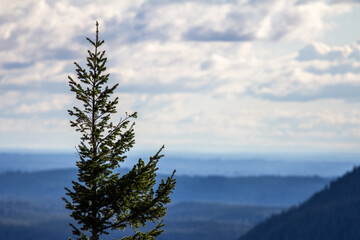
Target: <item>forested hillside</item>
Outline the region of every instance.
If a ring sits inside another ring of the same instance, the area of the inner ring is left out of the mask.
[[[360,230],[359,226],[360,218],[360,168],[357,168],[333,182],[327,187],[321,191],[315,194],[308,200],[299,206],[294,207],[279,215],[274,216],[260,224],[239,239],[242,240],[302,240],[306,239],[311,240],[356,240],[360,239]]]

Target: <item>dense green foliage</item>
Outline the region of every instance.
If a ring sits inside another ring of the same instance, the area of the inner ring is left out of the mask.
[[[76,119],[70,125],[82,134],[81,141],[78,147],[79,160],[77,161],[78,173],[77,181],[73,181],[72,189],[66,188],[70,200],[64,198],[67,209],[71,210],[71,216],[78,224],[70,224],[73,229],[73,233],[80,240],[98,240],[100,236],[107,235],[112,231],[123,230],[129,227],[135,231],[133,235],[122,238],[127,240],[134,239],[154,239],[162,233],[163,224],[161,220],[166,214],[166,204],[170,203],[169,196],[175,186],[174,171],[171,176],[159,183],[155,190],[157,163],[162,156],[161,151],[163,147],[146,163],[141,159],[127,174],[121,174],[115,170],[120,168],[120,163],[125,161],[127,152],[132,148],[135,142],[134,137],[134,123],[130,124],[130,120],[136,118],[137,113],[128,114],[115,125],[111,120],[112,116],[117,112],[118,98],[111,98],[118,85],[108,86],[109,74],[106,73],[106,67],[107,59],[104,51],[98,50],[104,42],[99,40],[98,23],[96,23],[96,35],[95,40],[87,39],[94,48],[93,52],[88,51],[87,63],[88,71],[75,62],[78,81],[69,76],[69,84],[71,91],[75,93],[77,99],[82,104],[82,108],[76,106],[68,113]],[[152,229],[140,232],[140,228],[145,227],[148,221],[158,222]]]
[[[306,239],[313,240],[356,240],[360,239],[360,230],[359,226],[360,218],[360,168],[358,167],[349,173],[332,182],[329,186],[314,195],[308,200],[302,204],[287,211],[279,215],[274,216],[257,226],[240,239],[243,240],[302,240]]]

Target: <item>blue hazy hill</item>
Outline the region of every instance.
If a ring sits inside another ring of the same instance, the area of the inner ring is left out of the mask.
[[[220,239],[225,240],[235,239],[246,232],[259,222],[294,205],[302,202],[316,192],[327,186],[332,179],[353,167],[356,163],[356,159],[349,155],[341,161],[335,156],[327,158],[323,156],[313,159],[303,160],[298,157],[290,158],[282,156],[263,156],[259,159],[249,155],[237,156],[228,155],[224,158],[217,156],[177,156],[169,154],[160,163],[160,172],[158,178],[165,177],[172,169],[177,168],[177,185],[165,221],[166,225],[164,234],[158,240],[203,239],[210,240]],[[48,240],[65,239],[69,236],[70,230],[68,226],[70,219],[61,198],[65,194],[64,187],[70,185],[72,180],[76,178],[75,160],[76,154],[32,153],[1,153],[0,158],[0,236],[8,240]],[[135,162],[137,155],[131,155],[122,169],[123,173]]]
[[[194,201],[201,202],[218,202],[238,204],[269,206],[290,206],[299,203],[309,197],[313,193],[323,188],[332,179],[313,176],[309,177],[291,176],[250,176],[234,177],[212,176],[190,176],[176,175],[177,183],[176,188],[172,196],[172,202]],[[62,205],[60,198],[65,195],[64,187],[70,187],[71,183],[76,177],[77,169],[60,169],[35,172],[7,172],[0,174],[0,197],[8,199],[28,199],[38,201],[53,201]],[[159,174],[158,180],[167,176]]]
[[[247,176],[237,177],[202,176],[177,176],[177,185],[165,220],[166,226],[164,235],[158,240],[197,239],[215,240],[217,239],[230,240],[243,234],[260,221],[286,208],[290,205],[303,201],[314,192],[324,187],[330,180],[329,178],[311,177],[258,176],[254,177]],[[8,240],[49,240],[65,239],[71,233],[68,224],[71,220],[67,211],[64,207],[61,197],[65,195],[64,186],[70,186],[71,182],[76,177],[77,169],[60,169],[35,172],[7,172],[0,174],[0,236]],[[166,176],[160,174],[159,178]]]
[[[360,163],[360,156],[357,154],[277,154],[227,154],[223,155],[211,154],[179,154],[169,153],[159,163],[159,173],[170,174],[176,167],[178,175],[199,176],[207,176],[211,175],[222,176],[245,176],[268,175],[297,176],[323,176],[330,177],[339,176],[350,170],[356,165]],[[77,158],[75,153],[0,153],[0,172],[13,171],[33,171],[57,169],[75,168],[75,162]],[[131,167],[140,156],[145,160],[151,154],[140,154],[136,152],[129,155],[128,160],[124,162],[122,166],[127,167]]]

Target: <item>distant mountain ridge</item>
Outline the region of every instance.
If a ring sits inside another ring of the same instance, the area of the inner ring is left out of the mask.
[[[309,197],[310,195],[319,190],[331,180],[330,178],[310,177],[298,177],[266,176],[244,177],[196,176],[186,176],[176,175],[177,185],[175,190],[171,197],[173,202],[191,201],[204,202],[218,202],[249,205],[276,206],[287,207],[299,203]],[[65,195],[64,186],[70,187],[71,181],[75,179],[77,173],[76,169],[60,169],[58,170],[51,170],[25,173],[19,172],[11,172],[0,174],[0,198],[18,199],[24,198],[39,201],[44,201],[53,200],[62,204],[61,197]],[[158,178],[163,178],[167,176],[159,174]],[[127,169],[122,168],[124,172]]]
[[[239,239],[242,240],[334,240],[360,240],[360,168],[356,167],[350,172],[332,182],[326,187],[322,191],[318,192],[301,205],[292,208],[279,215],[274,216],[256,226],[246,234]]]
[[[334,177],[339,176],[352,169],[355,165],[359,165],[360,156],[356,155],[335,155],[331,156],[327,155],[272,155],[249,155],[245,154],[231,155],[225,155],[221,157],[207,155],[203,156],[199,155],[177,155],[164,153],[167,155],[159,162],[159,173],[169,174],[176,168],[178,174],[182,175],[197,176],[209,176],[211,175],[232,177],[243,176],[277,175],[284,176],[313,176]],[[75,168],[75,163],[78,159],[75,153],[0,153],[0,173],[8,171],[25,171],[30,172],[44,170]],[[148,154],[142,154],[134,153],[128,157],[128,160],[123,163],[122,166],[131,168],[135,163],[139,157],[147,158]]]

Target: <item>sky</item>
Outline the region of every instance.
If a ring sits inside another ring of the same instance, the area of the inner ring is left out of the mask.
[[[74,60],[84,67],[87,50],[91,47],[84,37],[95,38],[95,20],[99,21],[100,38],[105,40],[103,47],[107,52],[110,83],[120,83],[116,93],[120,100],[118,110],[123,116],[125,112],[138,111],[135,129],[137,149],[156,149],[164,144],[169,151],[218,153],[259,152],[358,152],[360,148],[360,12],[360,0],[335,0],[327,1],[305,0],[124,0],[91,1],[48,0],[0,0],[0,150],[73,151],[80,137],[70,126],[67,110],[77,104],[74,95],[69,91],[67,75],[75,76]]]

